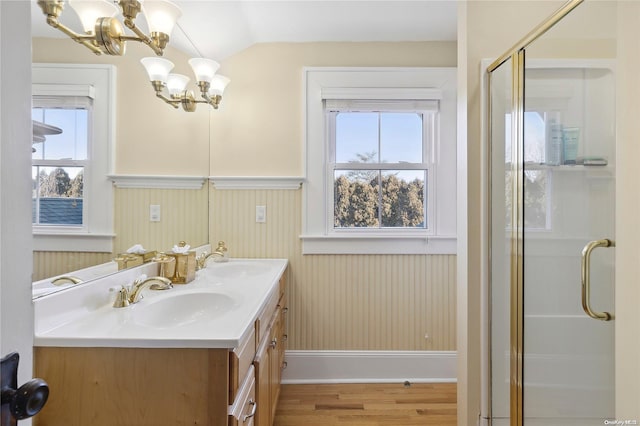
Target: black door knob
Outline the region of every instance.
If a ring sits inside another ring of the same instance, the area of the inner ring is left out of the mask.
[[[0,361],[1,381],[1,404],[2,410],[1,421],[1,426],[12,426],[16,424],[16,420],[22,420],[36,415],[44,406],[48,398],[49,392],[49,386],[44,380],[37,378],[30,380],[17,389],[17,374],[19,359],[19,354],[14,352],[5,357]]]

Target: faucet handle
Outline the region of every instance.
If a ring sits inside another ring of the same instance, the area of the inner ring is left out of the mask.
[[[130,302],[129,304],[128,290],[123,286],[122,285],[118,291],[117,287],[113,287],[109,289],[110,292],[115,291],[119,292],[118,293],[114,302],[113,305],[114,308],[118,308],[125,307],[129,306]]]

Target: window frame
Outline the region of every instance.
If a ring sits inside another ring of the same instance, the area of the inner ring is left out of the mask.
[[[434,183],[436,163],[432,161],[434,148],[435,136],[438,127],[437,110],[422,108],[410,108],[411,101],[395,100],[392,107],[388,102],[367,101],[366,105],[358,106],[357,101],[353,107],[325,107],[325,117],[327,121],[326,132],[328,154],[326,178],[327,197],[326,208],[327,223],[326,227],[328,235],[375,235],[378,231],[383,234],[394,232],[398,235],[426,231],[428,236],[433,234],[433,202],[429,202],[429,196],[435,187]],[[381,226],[377,228],[346,228],[336,228],[334,224],[335,220],[335,172],[339,170],[359,170],[374,170],[382,172],[386,170],[401,170],[424,171],[425,183],[425,197],[423,202],[426,219],[425,228],[386,228]],[[336,119],[338,114],[347,112],[376,112],[380,114],[399,112],[407,112],[420,114],[422,122],[422,158],[420,163],[395,162],[349,163],[336,163]],[[424,120],[427,116],[430,120]]]
[[[89,126],[90,136],[90,144],[87,148],[87,159],[89,172],[85,169],[83,188],[83,216],[86,220],[82,227],[77,226],[33,225],[34,251],[113,252],[114,227],[113,222],[113,188],[108,176],[112,166],[115,132],[115,112],[116,70],[113,65],[91,64],[59,64],[33,63],[32,68],[32,95],[49,97],[82,96],[95,92],[91,114],[92,120]]]
[[[314,67],[303,69],[303,85],[305,112],[305,183],[303,187],[302,248],[304,254],[456,254],[456,230],[455,219],[456,187],[456,68],[336,68]],[[330,147],[326,136],[328,131],[324,105],[324,99],[344,99],[386,101],[393,100],[438,100],[440,104],[440,124],[436,125],[437,137],[429,154],[432,165],[429,169],[433,176],[427,178],[427,194],[429,198],[427,215],[429,222],[427,229],[333,229],[333,175],[329,176]]]
[[[46,224],[38,223],[32,224],[33,230],[37,232],[56,231],[88,232],[88,209],[85,203],[88,200],[84,193],[84,186],[90,187],[91,181],[91,172],[92,166],[88,157],[84,159],[32,159],[32,167],[49,167],[54,168],[81,167],[83,170],[83,206],[82,225],[66,224]],[[38,94],[43,88],[39,85],[33,88],[32,112],[34,108],[51,109],[63,107],[69,107],[61,109],[83,109],[87,111],[87,150],[89,150],[93,142],[92,141],[93,104],[94,94],[93,86],[80,87],[76,92],[86,92],[86,96],[82,95],[79,97],[89,99],[89,101],[77,101],[78,94],[53,95],[49,94],[43,95]],[[36,210],[36,216],[38,219],[40,209],[37,205]],[[38,204],[41,198],[38,194]],[[35,99],[40,97],[45,99]]]

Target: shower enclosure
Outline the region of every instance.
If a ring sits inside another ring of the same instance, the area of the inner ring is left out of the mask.
[[[592,3],[572,0],[488,68],[489,140],[489,296],[488,333],[490,342],[487,383],[490,400],[485,409],[489,425],[546,426],[601,425],[614,418],[614,301],[615,107],[615,47],[585,35],[594,33],[588,25],[595,16],[602,27],[611,24],[613,28],[599,28],[599,36],[605,39],[615,32],[615,4],[611,2]]]

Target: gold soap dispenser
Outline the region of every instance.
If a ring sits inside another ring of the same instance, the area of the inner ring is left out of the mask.
[[[187,245],[185,241],[180,241],[177,246],[173,247],[172,251],[165,253],[169,256],[173,257],[175,260],[175,267],[173,276],[167,277],[175,284],[187,284],[195,279],[196,263],[196,254],[194,250],[189,250],[190,245]]]

